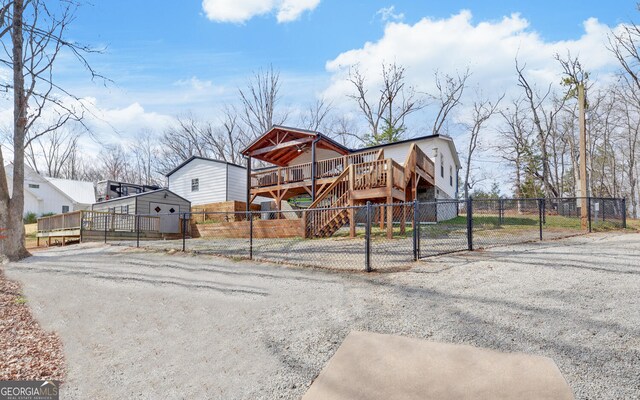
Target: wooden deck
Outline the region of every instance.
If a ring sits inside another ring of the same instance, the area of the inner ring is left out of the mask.
[[[277,209],[281,210],[282,201],[301,195],[315,193],[316,197],[308,209],[326,209],[326,212],[317,212],[311,213],[313,219],[308,222],[312,229],[307,229],[311,237],[323,237],[330,236],[342,226],[355,217],[346,210],[340,210],[336,208],[361,205],[369,202],[383,204],[412,201],[416,198],[418,187],[435,187],[434,164],[415,143],[411,147],[403,165],[390,158],[385,158],[383,150],[368,151],[317,161],[315,169],[315,179],[312,175],[313,167],[312,163],[259,170],[251,174],[250,185],[251,202],[258,196],[273,198]],[[391,232],[393,215],[389,214],[386,218],[389,232]],[[351,224],[353,231],[356,224]]]

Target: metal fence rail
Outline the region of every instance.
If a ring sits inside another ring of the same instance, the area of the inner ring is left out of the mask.
[[[370,204],[348,207],[240,212],[197,212],[181,214],[181,240],[145,241],[144,247],[169,248],[241,259],[249,259],[324,268],[366,271],[396,270],[409,267],[415,261],[440,254],[580,235],[593,231],[626,228],[626,200],[611,198],[588,198],[586,202],[588,209],[583,218],[580,198],[528,199],[501,199],[438,200],[434,201],[385,204]],[[124,217],[123,224],[131,227],[131,222]],[[132,223],[140,229],[145,229],[142,223]]]

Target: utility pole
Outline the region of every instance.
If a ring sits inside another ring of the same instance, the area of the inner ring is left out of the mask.
[[[581,224],[582,229],[587,229],[588,221],[588,200],[587,185],[586,140],[586,129],[585,106],[585,91],[584,84],[581,82],[577,84],[579,108],[579,159],[580,164],[579,166],[580,184]]]

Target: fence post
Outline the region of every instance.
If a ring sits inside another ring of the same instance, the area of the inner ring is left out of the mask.
[[[603,197],[600,202],[602,206],[602,221],[605,222],[605,221],[606,203]]]
[[[139,248],[140,242],[140,216],[138,215],[136,215],[136,247]]]
[[[83,239],[83,228],[84,222],[84,211],[80,211],[81,215],[80,223],[79,242],[82,243]]]
[[[107,237],[108,221],[109,214],[107,213],[108,214],[104,214],[105,218],[104,229],[104,242],[106,245],[107,241]]]
[[[249,245],[249,259],[252,260],[253,258],[253,215],[251,211],[247,212],[247,217],[249,220],[249,234],[250,238]]]
[[[413,210],[414,208],[413,217],[413,251],[414,261],[418,261],[419,257],[419,239],[420,241],[419,234],[419,203],[416,197],[414,200]]]
[[[591,197],[587,197],[587,204],[588,222],[588,230],[590,234],[592,231],[592,221],[591,202]]]
[[[467,234],[468,250],[473,252],[473,202],[472,197],[468,197],[466,201],[467,211]]]
[[[187,213],[183,214],[182,227],[182,251],[185,252],[186,250],[186,214]]]
[[[370,254],[371,252],[370,243],[371,237],[372,209],[371,201],[367,201],[366,206],[366,215],[365,238],[365,272],[371,272]]]
[[[538,199],[539,217],[539,240],[542,241],[543,239],[543,214],[544,200],[542,199]]]
[[[622,198],[622,228],[625,229],[626,229],[627,225],[626,220],[627,219],[626,216],[627,211],[626,204],[626,198]]]

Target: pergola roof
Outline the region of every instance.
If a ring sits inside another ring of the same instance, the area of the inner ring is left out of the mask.
[[[350,150],[329,138],[317,132],[301,129],[282,126],[273,126],[270,130],[257,139],[242,152],[243,155],[258,159],[280,166],[287,166],[289,162],[298,157],[301,152],[311,147],[313,141],[317,139],[316,148],[322,148],[335,151],[340,154],[345,155],[350,153]]]

